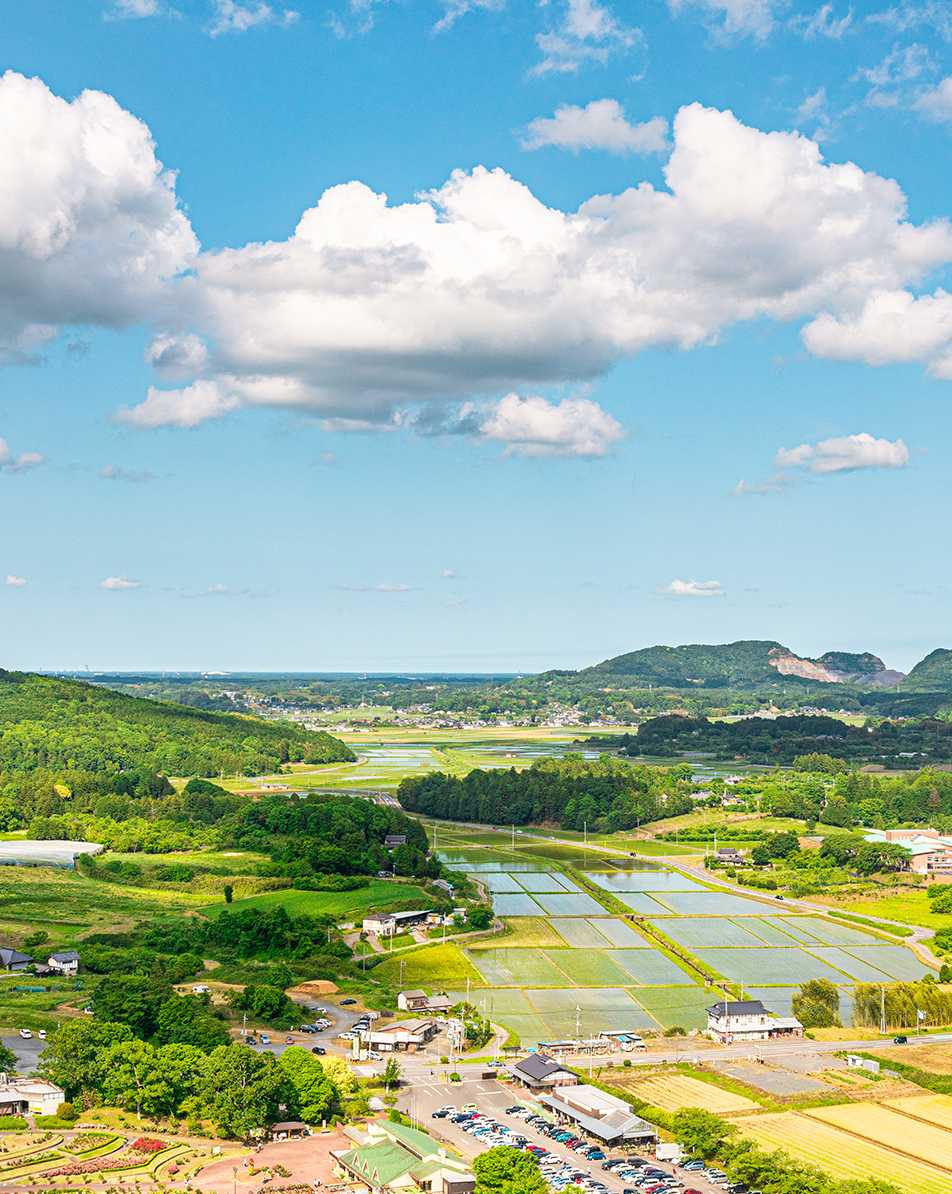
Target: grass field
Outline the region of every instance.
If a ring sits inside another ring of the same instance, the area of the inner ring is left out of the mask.
[[[668,1112],[675,1112],[684,1107],[695,1107],[720,1115],[726,1115],[757,1111],[761,1106],[752,1100],[724,1089],[713,1083],[704,1082],[683,1074],[656,1075],[640,1081],[625,1083],[623,1087],[639,1099]]]
[[[402,962],[403,987],[426,987],[431,993],[453,986],[465,986],[467,979],[474,985],[483,985],[484,979],[463,952],[455,945],[448,943],[421,948],[387,960],[373,970],[373,975],[395,984],[399,982]]]
[[[326,914],[338,918],[359,917],[373,910],[382,910],[399,901],[414,900],[422,908],[430,906],[430,902],[416,886],[383,880],[371,880],[369,887],[346,892],[310,892],[291,889],[263,894],[235,901],[230,906],[222,902],[200,907],[204,915],[216,917],[226,910],[236,912],[247,908],[268,909],[281,905],[292,916]]]
[[[563,940],[550,921],[540,916],[533,917],[512,917],[506,922],[510,931],[503,935],[484,938],[467,945],[467,949],[473,951],[486,948],[511,947],[528,947],[532,948],[549,947],[559,948],[565,944]]]
[[[902,1064],[913,1066],[932,1073],[952,1075],[952,1042],[937,1042],[935,1043],[925,1043],[915,1046],[892,1046],[887,1051],[890,1058]],[[885,1052],[879,1055],[885,1060]]]
[[[503,947],[473,951],[469,956],[471,961],[483,975],[483,981],[492,986],[512,987],[541,986],[563,987],[568,984],[565,975],[538,949],[509,949]]]
[[[867,898],[838,900],[828,896],[810,897],[821,903],[860,915],[870,915],[935,929],[952,926],[952,915],[931,913],[931,906],[924,891],[910,892],[898,895],[885,895],[879,898]]]
[[[909,1194],[947,1194],[950,1179],[946,1172],[912,1158],[901,1156],[874,1143],[859,1139],[817,1120],[788,1112],[751,1117],[743,1121],[742,1131],[766,1148],[785,1150],[797,1159],[816,1166],[840,1180],[873,1178],[893,1184]]]

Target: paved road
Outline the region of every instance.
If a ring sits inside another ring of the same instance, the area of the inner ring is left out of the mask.
[[[47,1042],[39,1039],[35,1034],[31,1039],[22,1039],[19,1035],[1,1036],[2,1043],[16,1054],[19,1063],[17,1068],[20,1073],[27,1074],[32,1072],[37,1068],[39,1056],[46,1047]]]

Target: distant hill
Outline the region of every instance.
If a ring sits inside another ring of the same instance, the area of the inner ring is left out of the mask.
[[[759,690],[803,685],[852,683],[872,687],[893,687],[903,680],[903,673],[887,670],[882,660],[870,653],[829,652],[816,659],[801,658],[780,643],[768,640],[745,640],[727,644],[713,645],[655,646],[615,657],[579,673],[579,679],[608,683],[616,679],[628,687],[725,688]],[[947,664],[952,687],[952,665]]]
[[[221,771],[251,775],[276,771],[281,762],[300,761],[319,763],[355,760],[355,756],[345,744],[325,732],[312,732],[294,724],[194,709],[180,705],[134,697],[77,681],[0,669],[0,771],[27,772],[39,769],[102,772],[132,771],[141,768],[176,776],[215,776]]]
[[[918,663],[904,679],[901,685],[902,691],[919,692],[952,692],[952,650],[939,648],[935,650]]]

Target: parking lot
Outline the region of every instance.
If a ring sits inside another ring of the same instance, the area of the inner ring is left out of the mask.
[[[605,1159],[590,1160],[540,1131],[542,1124],[533,1124],[506,1112],[505,1108],[520,1105],[540,1114],[547,1122],[552,1123],[552,1113],[536,1102],[530,1092],[508,1087],[493,1079],[464,1081],[459,1083],[443,1082],[436,1070],[431,1076],[414,1068],[412,1079],[402,1090],[399,1105],[401,1111],[419,1121],[435,1137],[471,1160],[492,1146],[489,1141],[479,1139],[448,1118],[432,1118],[433,1112],[449,1104],[459,1108],[472,1104],[511,1134],[526,1137],[526,1145],[544,1148],[558,1162],[545,1165],[544,1170],[552,1191],[590,1190],[593,1194],[622,1194],[626,1190],[649,1191],[663,1180],[660,1176],[654,1183],[641,1177],[623,1176],[600,1168],[608,1161],[626,1156],[629,1151],[604,1145]],[[631,1158],[647,1161],[653,1171],[660,1171],[668,1181],[668,1188],[679,1192],[697,1191],[701,1194],[721,1194],[725,1186],[693,1172],[687,1173],[669,1163],[656,1161],[650,1148],[642,1151],[631,1149]],[[572,1167],[580,1173],[557,1172],[560,1166]]]

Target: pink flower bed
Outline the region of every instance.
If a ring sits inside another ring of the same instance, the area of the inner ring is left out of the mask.
[[[79,1175],[100,1172],[106,1170],[116,1170],[142,1167],[142,1158],[123,1161],[110,1157],[101,1157],[94,1159],[72,1163],[52,1170],[44,1171],[43,1176],[46,1177]]]
[[[160,1140],[152,1138],[142,1137],[133,1142],[131,1149],[146,1153],[156,1153],[162,1151],[168,1147],[166,1143]]]

